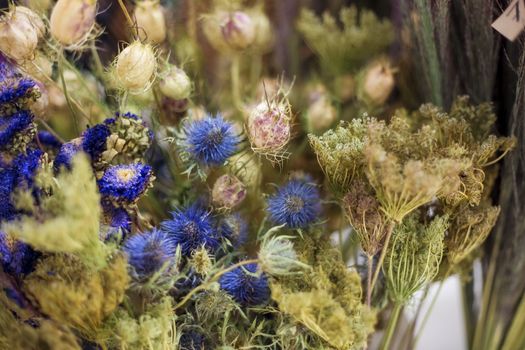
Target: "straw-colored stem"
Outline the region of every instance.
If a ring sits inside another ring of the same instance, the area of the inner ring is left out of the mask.
[[[379,260],[374,273],[370,287],[370,293],[372,293],[378,278],[380,270],[381,270],[386,254],[392,234],[395,226],[395,222],[391,221],[388,226],[386,235],[385,239],[380,256]]]
[[[392,313],[389,320],[388,325],[383,338],[380,346],[380,350],[387,350],[390,348],[390,344],[397,325],[403,304],[397,303],[394,306]]]

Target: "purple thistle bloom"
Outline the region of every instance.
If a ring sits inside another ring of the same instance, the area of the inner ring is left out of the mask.
[[[128,257],[128,263],[133,269],[134,277],[140,280],[146,279],[170,264],[174,257],[175,251],[175,247],[168,238],[167,234],[162,231],[154,229],[153,231],[135,235],[126,240],[123,249]]]
[[[228,158],[234,154],[240,141],[239,137],[234,130],[233,124],[224,120],[220,115],[215,117],[207,116],[205,119],[189,121],[184,127],[184,132],[186,136],[186,143],[185,147],[187,152],[197,161],[206,165],[213,165],[218,166],[223,164]]]
[[[181,245],[182,254],[188,257],[196,250],[202,246],[206,248],[210,251],[215,251],[219,246],[219,240],[217,236],[210,217],[210,213],[198,205],[193,205],[183,210],[179,210],[172,212],[173,219],[162,222],[162,227],[168,234],[174,245]]]
[[[81,151],[80,139],[76,139],[69,142],[63,144],[60,149],[54,160],[53,166],[55,171],[57,172],[63,167],[67,169],[67,170],[71,170],[71,164],[73,157]]]
[[[92,160],[98,159],[102,153],[106,150],[106,142],[111,133],[110,129],[104,124],[98,124],[94,126],[85,130],[82,136],[82,149],[90,156]]]
[[[22,110],[15,113],[9,116],[0,117],[0,148],[10,145],[16,136],[16,135],[25,130],[31,126],[33,120],[33,116],[30,111]]]
[[[267,210],[270,216],[271,220],[278,224],[285,224],[291,228],[304,228],[313,222],[316,221],[321,212],[320,194],[317,188],[314,184],[299,180],[292,180],[278,189],[277,193],[269,198],[267,204]]]
[[[221,288],[229,294],[240,304],[244,306],[256,306],[264,303],[269,299],[270,291],[267,278],[264,274],[254,275],[257,271],[259,265],[252,263],[237,268],[224,274],[219,281]]]
[[[102,177],[98,182],[100,193],[104,196],[120,202],[130,203],[136,200],[145,192],[152,180],[152,171],[150,166],[138,162],[133,164],[127,164],[112,166],[105,171]]]

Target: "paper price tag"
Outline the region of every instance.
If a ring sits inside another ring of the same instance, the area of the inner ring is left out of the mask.
[[[525,27],[525,0],[514,0],[497,20],[492,23],[492,27],[508,39],[514,41],[522,31]]]

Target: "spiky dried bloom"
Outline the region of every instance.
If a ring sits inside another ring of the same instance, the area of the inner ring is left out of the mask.
[[[63,254],[53,254],[40,261],[35,270],[25,279],[24,290],[39,307],[41,311],[52,319],[78,330],[82,334],[89,338],[93,337],[97,329],[103,321],[122,301],[129,282],[126,260],[121,256],[116,256],[102,269],[95,271],[74,256]]]
[[[292,120],[293,120],[290,103],[284,94],[278,93],[278,94],[261,102],[251,110],[248,118],[246,127],[252,150],[256,153],[265,157],[273,163],[280,164],[284,159],[288,158],[289,154],[286,149],[291,137]]]
[[[356,180],[350,190],[343,198],[343,203],[346,216],[358,237],[362,249],[368,257],[373,257],[379,251],[382,246],[382,241],[385,236],[387,227],[387,221],[383,213],[380,208],[380,204],[375,197],[373,191],[367,183],[361,180]]]
[[[116,81],[117,88],[135,94],[139,94],[149,90],[155,78],[157,66],[157,62],[154,50],[152,46],[148,44],[144,44],[139,41],[135,41],[124,48],[116,58],[113,67],[113,75]]]
[[[191,258],[190,263],[192,267],[196,273],[202,276],[207,276],[211,270],[213,266],[213,259],[206,247],[203,245],[198,249],[193,252]]]
[[[259,264],[264,272],[273,276],[282,276],[292,274],[309,267],[309,266],[299,261],[292,242],[293,236],[275,236],[267,233],[261,244],[258,254]]]
[[[383,267],[383,271],[386,277],[388,291],[391,298],[396,304],[405,304],[415,292],[434,279],[438,272],[443,255],[445,233],[448,227],[448,216],[434,218],[429,224],[420,223],[417,217],[418,212],[406,218],[400,225],[396,226],[392,237],[392,241],[388,248]]]
[[[272,280],[271,286],[272,292],[272,297],[277,303],[281,311],[292,319],[292,326],[300,325],[307,329],[309,337],[319,338],[324,347],[330,346],[339,349],[360,349],[365,346],[368,336],[373,330],[375,319],[374,314],[365,306],[361,302],[361,284],[359,275],[354,271],[349,269],[342,260],[339,252],[331,247],[328,241],[304,235],[304,239],[295,241],[296,250],[301,262],[313,267],[299,275],[290,275]]]
[[[446,248],[446,255],[449,263],[456,265],[462,261],[467,257],[485,241],[495,224],[500,212],[500,208],[491,206],[485,207],[471,207],[465,204],[460,207],[457,213],[452,220],[445,240]]]
[[[353,72],[361,66],[372,57],[384,52],[389,46],[394,38],[392,26],[388,21],[378,19],[373,12],[365,10],[358,11],[357,7],[341,8],[338,20],[326,12],[320,20],[313,11],[305,9],[301,12],[297,26],[299,30],[303,35],[307,43],[320,58],[324,69],[336,75]],[[342,23],[342,28],[338,23]]]

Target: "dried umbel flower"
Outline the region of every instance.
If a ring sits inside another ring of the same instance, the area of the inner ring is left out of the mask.
[[[458,211],[451,223],[450,229],[445,241],[447,248],[447,256],[448,260],[451,264],[456,265],[462,261],[485,241],[495,224],[500,212],[500,207],[471,207],[465,204]]]
[[[221,30],[224,40],[228,45],[231,48],[235,50],[242,50],[248,48],[254,41],[256,37],[256,27],[254,22],[250,15],[245,12],[238,11],[222,14],[221,26]]]
[[[444,247],[443,239],[448,226],[448,216],[434,218],[428,225],[418,223],[417,213],[406,218],[403,223],[397,226],[392,236],[392,241],[388,248],[383,266],[383,270],[386,277],[388,290],[391,298],[396,304],[405,304],[415,292],[428,283],[432,281],[439,271],[439,267],[442,259]]]
[[[145,40],[154,44],[161,44],[166,38],[166,26],[165,19],[162,7],[158,0],[146,0],[137,2],[135,7],[134,14],[139,30],[139,36],[141,40]]]
[[[97,4],[97,0],[58,0],[53,8],[50,19],[50,30],[53,37],[61,44],[69,48],[74,48],[80,46],[88,37],[95,23],[95,19]]]
[[[227,209],[231,209],[237,206],[245,199],[246,195],[246,189],[243,183],[236,177],[232,175],[226,174],[218,178],[215,182],[213,186],[212,193],[212,200],[214,204],[221,208]]]
[[[249,139],[254,152],[265,155],[269,159],[277,162],[288,156],[285,150],[291,136],[291,127],[292,119],[290,106],[287,99],[281,101],[275,100],[261,102],[252,109],[248,118],[247,126]]]
[[[149,89],[155,76],[157,64],[154,50],[150,45],[135,41],[122,50],[116,59],[114,70],[114,74],[117,81],[117,85],[120,89],[134,93],[140,93]]]
[[[37,46],[39,37],[42,33],[43,27],[42,21],[36,21],[40,18],[30,10],[21,6],[13,8],[0,19],[0,51],[9,57],[16,61],[22,62],[33,57]]]
[[[190,95],[192,91],[192,83],[185,71],[175,66],[171,66],[160,78],[159,87],[163,95],[172,99],[177,100],[182,100],[187,99]]]
[[[380,61],[367,68],[362,79],[362,86],[359,87],[358,96],[360,99],[373,106],[379,106],[385,103],[395,87],[394,72],[388,61]]]

